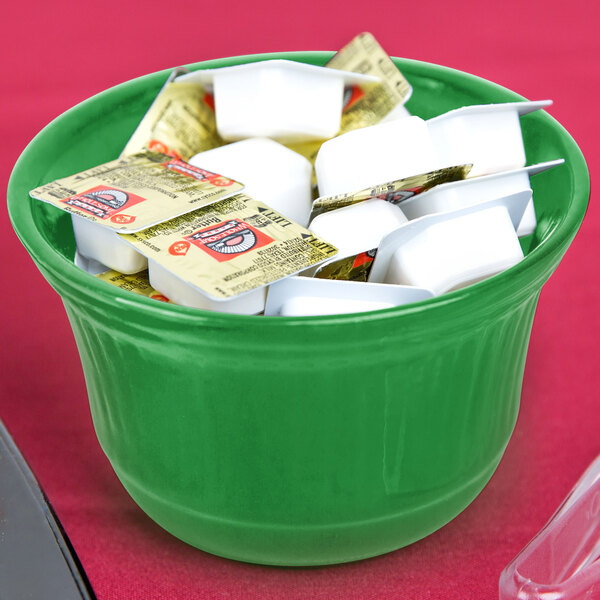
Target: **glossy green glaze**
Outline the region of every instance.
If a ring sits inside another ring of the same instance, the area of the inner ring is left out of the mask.
[[[73,265],[74,240],[68,215],[28,197],[30,188],[116,157],[167,76],[164,71],[117,86],[71,109],[46,127],[23,152],[9,184],[9,209],[14,228],[47,280],[63,298],[80,353],[94,422],[99,441],[124,486],[148,515],[173,534],[206,551],[240,560],[279,565],[315,565],[355,560],[400,548],[443,526],[471,502],[490,478],[503,453],[517,418],[524,365],[534,312],[541,287],[558,264],[583,219],[589,194],[589,179],[584,159],[570,135],[546,113],[538,112],[522,118],[528,164],[565,156],[567,163],[533,179],[539,224],[536,233],[524,242],[528,257],[505,273],[462,290],[406,307],[340,317],[270,318],[220,314],[171,306],[120,290],[83,273]],[[408,109],[428,118],[462,105],[522,99],[514,93],[473,76],[429,64],[402,60],[396,61],[415,88]],[[220,66],[275,56],[323,64],[329,53],[300,53],[226,59],[201,65]]]

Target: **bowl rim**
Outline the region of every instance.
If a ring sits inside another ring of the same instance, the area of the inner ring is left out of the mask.
[[[538,111],[537,118],[558,132],[564,143],[566,164],[556,168],[568,168],[573,176],[573,194],[566,216],[537,247],[527,254],[524,259],[510,269],[476,284],[439,296],[411,304],[364,313],[292,317],[275,317],[221,313],[159,302],[118,288],[85,273],[38,234],[32,211],[33,201],[23,202],[22,197],[24,189],[28,190],[25,174],[30,166],[34,169],[38,144],[47,136],[51,135],[83,107],[96,103],[120,89],[128,87],[131,91],[144,89],[148,82],[162,81],[173,69],[166,69],[135,78],[109,88],[75,105],[53,120],[35,136],[21,154],[12,171],[7,191],[9,216],[14,230],[44,275],[55,288],[60,287],[61,293],[70,291],[95,303],[108,302],[113,306],[116,300],[121,307],[134,307],[147,317],[151,315],[166,320],[225,327],[258,324],[262,327],[279,327],[283,324],[322,326],[328,324],[357,324],[405,317],[426,311],[430,314],[445,307],[488,295],[488,299],[513,299],[531,295],[533,286],[540,288],[550,275],[549,269],[556,266],[580,227],[587,209],[590,190],[589,172],[583,154],[571,136],[561,124],[544,111]],[[399,69],[418,70],[420,77],[440,76],[444,80],[451,79],[455,83],[510,97],[512,101],[525,99],[514,91],[475,75],[444,66],[412,59],[392,58]],[[329,51],[300,51],[243,55],[203,61],[186,65],[190,70],[194,70],[282,58],[317,64],[325,63],[334,53]]]

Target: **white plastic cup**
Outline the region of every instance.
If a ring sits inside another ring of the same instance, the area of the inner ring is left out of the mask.
[[[506,197],[519,192],[531,192],[530,183],[531,176],[563,163],[564,159],[559,159],[508,171],[441,184],[434,187],[424,192],[403,200],[400,205],[407,218],[411,220],[428,215],[456,210],[498,198]],[[535,229],[537,222],[532,198],[528,204],[522,219],[517,229],[517,235],[521,237],[531,234]]]
[[[98,275],[106,272],[110,270],[108,267],[98,262],[93,259],[89,259],[83,256],[76,250],[74,258],[74,264],[82,270],[89,274],[94,275]]]
[[[320,196],[329,196],[357,191],[412,175],[429,172],[438,168],[439,160],[425,121],[418,117],[412,116],[351,131],[323,143],[316,157],[315,166]]]
[[[125,274],[134,274],[147,268],[148,264],[146,257],[141,254],[120,238],[116,232],[99,224],[77,215],[72,214],[72,221],[77,250],[83,257],[99,262],[109,268]]]
[[[293,276],[272,284],[269,288],[265,310],[266,316],[307,316],[344,314],[379,310],[423,300],[434,296],[429,290],[408,286],[309,278]]]
[[[199,291],[191,285],[183,281],[167,269],[155,261],[149,259],[148,264],[150,286],[171,300],[175,304],[211,311],[249,315],[255,315],[264,311],[266,295],[266,287],[258,288],[229,300],[214,300]]]
[[[321,214],[314,218],[309,227],[314,234],[338,248],[338,253],[336,260],[378,247],[383,237],[406,223],[407,219],[399,207],[381,199],[371,199]]]
[[[312,166],[306,158],[273,140],[265,138],[250,138],[203,152],[195,155],[188,161],[191,165],[226,175],[244,184],[244,193],[266,204],[280,213],[303,226],[307,225],[312,203],[312,191],[311,186]]]
[[[316,158],[315,166],[320,196],[326,196],[354,192],[379,184],[445,167],[473,164],[469,177],[523,167],[526,162],[519,117],[550,104],[548,100],[535,102],[518,102],[462,107],[426,121],[414,116],[397,119],[349,132],[323,143]]]
[[[531,102],[516,102],[468,106],[450,111],[427,121],[427,126],[442,166],[451,166],[463,164],[473,164],[469,177],[509,170],[525,166],[526,160],[519,117],[552,104],[551,100]]]
[[[529,192],[520,192],[508,197],[473,206],[457,211],[423,217],[410,222],[383,239],[369,275],[369,281],[393,284],[412,285],[428,289],[437,295],[474,283],[511,267],[523,258],[523,253],[516,234],[516,230],[530,198]]]
[[[179,77],[177,81],[196,81],[206,85],[212,85],[214,93],[217,130],[223,139],[232,141],[252,137],[268,137],[284,142],[295,142],[330,138],[338,133],[341,121],[345,85],[357,85],[380,81],[376,77],[279,59],[193,72]]]

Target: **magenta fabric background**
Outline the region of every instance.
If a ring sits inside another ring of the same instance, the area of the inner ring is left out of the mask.
[[[0,347],[0,413],[56,509],[100,600],[147,600],[151,598],[286,599],[422,599],[465,600],[497,597],[497,579],[503,567],[543,525],[581,473],[600,451],[599,277],[600,213],[592,201],[581,231],[558,270],[543,290],[535,320],[525,375],[520,416],[507,452],[489,485],[467,510],[440,531],[409,547],[378,558],[334,567],[306,569],[269,568],[233,562],[203,553],[170,536],[145,516],[122,488],[98,444],[91,423],[84,382],[74,341],[59,298],[47,285],[13,233],[4,207],[0,219],[0,249],[4,267],[2,293],[2,343]],[[276,3],[259,0],[244,3],[132,2],[112,0],[97,2],[5,2],[1,19],[3,45],[0,86],[0,176],[4,190],[14,162],[27,143],[46,123],[81,100],[108,87],[146,73],[191,62],[224,56],[283,50],[336,50],[362,30],[372,31],[390,54],[433,62],[468,71],[506,86],[531,99],[555,99],[549,111],[569,130],[586,155],[593,181],[600,171],[600,128],[597,105],[600,88],[600,6],[591,0],[535,1],[386,2],[377,0],[358,5],[321,1]]]

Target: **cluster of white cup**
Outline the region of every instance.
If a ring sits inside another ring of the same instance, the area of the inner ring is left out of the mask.
[[[524,257],[517,236],[531,234],[536,225],[529,176],[562,162],[557,161],[526,167],[519,116],[551,104],[549,100],[463,107],[426,121],[403,110],[395,111],[379,124],[335,136],[339,129],[343,106],[344,86],[370,83],[376,78],[289,61],[274,60],[189,73],[177,77],[178,81],[198,82],[213,89],[217,129],[223,139],[234,142],[197,154],[188,160],[192,165],[230,177],[245,184],[244,192],[303,226],[307,226],[313,197],[311,185],[312,167],[307,159],[282,144],[301,141],[324,140],[314,162],[320,197],[355,192],[376,185],[446,167],[472,164],[468,179],[436,186],[397,205],[377,198],[319,215],[308,226],[314,233],[340,249],[336,259],[379,248],[368,284],[292,276],[276,283],[227,300],[213,300],[153,261],[149,262],[113,232],[79,217],[72,217],[79,254],[123,273],[134,273],[148,267],[151,285],[175,303],[222,312],[291,316],[355,312],[395,306],[424,299],[467,284],[507,268]]]

